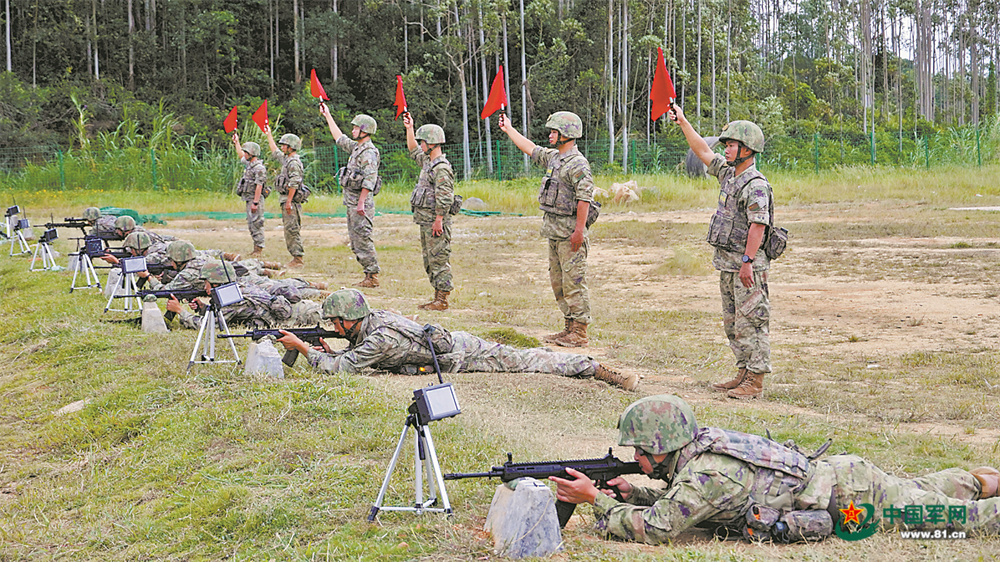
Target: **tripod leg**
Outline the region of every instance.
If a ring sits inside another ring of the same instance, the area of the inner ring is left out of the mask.
[[[428,426],[423,426],[430,460],[432,464],[433,475],[441,494],[442,504],[445,513],[450,515],[452,511],[443,478],[441,469],[438,460],[432,438]]]
[[[384,497],[386,493],[394,470],[396,466],[409,429],[409,421],[407,421],[401,434],[378,495],[372,507],[367,519],[370,523],[374,520],[383,504]]]
[[[423,447],[422,426],[417,425],[416,428],[415,449],[414,453],[415,473],[415,500],[414,507],[418,515],[422,513],[423,503],[423,474],[422,465],[425,458],[425,448]]]
[[[224,334],[229,335],[230,333],[228,326],[223,313],[222,314],[221,309],[218,314],[218,318],[221,329]],[[241,361],[237,351],[235,345],[233,338],[227,338],[228,343],[234,356],[237,365],[241,365]]]
[[[194,348],[190,357],[187,372],[189,372],[196,359],[204,334],[206,326],[206,321],[209,319],[210,311],[202,320]]]

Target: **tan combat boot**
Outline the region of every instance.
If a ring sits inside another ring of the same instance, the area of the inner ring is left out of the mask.
[[[255,246],[253,250],[248,256],[248,258],[260,258],[263,254],[263,252],[264,248],[262,247]]]
[[[447,310],[449,306],[447,298],[450,293],[449,291],[436,290],[434,299],[430,302],[418,306],[419,309],[440,311]]]
[[[575,321],[572,321],[571,328],[567,334],[554,340],[553,343],[563,347],[586,347],[588,343],[587,332],[587,324]]]
[[[979,481],[981,488],[981,492],[978,499],[986,499],[996,497],[1000,497],[1000,493],[998,493],[1000,486],[1000,471],[991,467],[979,467],[969,472]]]
[[[637,387],[639,383],[639,378],[637,374],[624,375],[606,367],[598,363],[595,370],[594,378],[622,388],[627,391],[634,391]]]
[[[713,384],[711,386],[712,389],[717,391],[724,392],[737,388],[746,376],[747,368],[740,368],[736,376],[731,380],[726,382]]]
[[[746,371],[745,377],[737,387],[727,392],[727,397],[735,399],[755,399],[762,397],[762,388],[764,373],[758,374],[750,371]]]
[[[302,268],[304,265],[303,257],[299,256],[294,256],[293,259],[288,262],[285,266],[286,269],[293,269]]]
[[[266,268],[262,268],[262,275],[269,278],[275,279],[280,278],[283,272],[281,270]]]
[[[353,286],[364,288],[378,288],[380,285],[378,278],[378,273],[365,273],[365,278]]]
[[[565,326],[563,330],[557,333],[548,335],[543,337],[542,340],[547,343],[554,343],[555,340],[564,336],[570,331],[573,321],[567,318],[563,320],[565,320]]]
[[[328,285],[326,283],[320,282],[308,282],[310,288],[318,289],[320,290],[324,290],[328,289]]]
[[[282,264],[280,262],[266,261],[261,261],[263,267],[269,269],[279,270],[283,268]]]
[[[222,255],[224,261],[236,262],[242,259],[241,255],[237,253],[232,253],[224,252]]]

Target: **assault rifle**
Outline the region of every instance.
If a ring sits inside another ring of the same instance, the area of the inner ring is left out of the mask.
[[[202,289],[188,289],[186,290],[141,290],[134,294],[115,295],[115,298],[138,298],[143,299],[148,296],[152,296],[158,299],[163,298],[168,299],[172,297],[176,298],[181,301],[192,301],[198,297],[210,296]],[[176,315],[171,311],[167,311],[164,315],[165,321],[171,321]]]
[[[622,500],[617,490],[607,485],[608,481],[624,474],[638,474],[642,472],[638,462],[625,462],[613,456],[611,447],[607,455],[599,458],[577,460],[547,461],[520,463],[513,463],[511,453],[507,454],[508,461],[502,466],[494,466],[491,471],[478,473],[451,473],[443,474],[443,480],[455,480],[467,478],[499,478],[503,482],[509,482],[524,477],[529,477],[544,480],[551,476],[573,480],[565,469],[572,468],[585,474],[594,481],[597,488],[614,490],[616,499]],[[564,527],[575,510],[576,505],[557,500],[556,509],[560,526]]]
[[[301,340],[307,343],[311,346],[320,345],[320,339],[332,337],[341,337],[337,332],[324,330],[317,323],[316,327],[266,329],[251,330],[241,334],[224,334],[217,336],[220,338],[250,338],[255,341],[268,336],[279,338],[283,337],[282,330],[293,334]],[[295,349],[287,349],[282,358],[282,362],[290,367],[294,365],[299,355],[299,351]]]
[[[63,219],[64,222],[56,223],[52,218],[52,222],[46,223],[45,226],[47,229],[56,228],[79,228],[82,234],[86,235],[86,229],[89,225],[86,219],[80,218],[67,217]]]

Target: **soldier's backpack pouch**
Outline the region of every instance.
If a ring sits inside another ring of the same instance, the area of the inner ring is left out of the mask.
[[[437,325],[427,324],[422,327],[425,334],[429,333],[431,341],[433,345],[435,353],[441,355],[451,353],[454,347],[454,344],[451,333]]]
[[[585,224],[588,229],[595,223],[599,216],[601,205],[601,203],[597,201],[591,201],[589,206],[587,219]]]
[[[460,213],[462,207],[463,199],[460,195],[456,194],[455,193],[453,202],[449,210],[449,214],[456,215]]]
[[[821,540],[827,537],[833,533],[833,521],[829,512],[825,510],[808,510],[784,511],[762,504],[753,504],[745,515],[746,525],[742,530],[743,538],[749,541],[763,541],[772,540],[776,542],[787,543]]]
[[[768,229],[769,234],[764,246],[764,252],[770,260],[774,260],[781,256],[787,247],[788,235],[788,230],[780,227],[772,227]]]
[[[296,190],[293,199],[293,203],[302,204],[306,202],[311,194],[311,189],[303,183]]]

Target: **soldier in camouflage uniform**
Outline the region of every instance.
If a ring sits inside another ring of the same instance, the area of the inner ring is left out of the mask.
[[[870,503],[886,527],[899,526],[903,521],[884,520],[884,510],[912,506],[964,506],[968,518],[962,522],[927,521],[926,529],[950,528],[992,534],[1000,534],[1000,500],[997,496],[998,471],[988,466],[971,471],[950,469],[910,480],[888,475],[863,458],[852,455],[837,455],[813,462],[796,450],[759,436],[709,427],[698,428],[691,406],[673,394],[642,398],[625,409],[619,420],[619,445],[635,447],[634,457],[646,475],[666,482],[666,488],[635,487],[620,477],[607,482],[625,499],[620,502],[597,490],[587,477],[572,469],[566,471],[577,480],[555,478],[558,499],[569,503],[593,503],[599,532],[618,539],[661,545],[695,526],[708,526],[739,535],[789,542],[820,539],[831,534],[852,506]]]
[[[301,236],[301,205],[309,194],[304,188],[304,168],[298,153],[301,148],[301,139],[296,135],[289,133],[283,135],[277,144],[274,139],[270,127],[264,126],[273,158],[277,160],[281,166],[276,182],[282,214],[283,227],[287,250],[293,257],[285,267],[292,268],[299,268],[303,266],[304,251]]]
[[[102,215],[99,208],[94,207],[87,207],[84,211],[82,216],[92,228],[88,234],[91,236],[97,236],[103,239],[110,240],[122,240],[115,231],[115,222],[117,217],[113,215]]]
[[[594,184],[589,163],[576,147],[576,140],[582,136],[582,120],[574,113],[561,111],[551,114],[545,125],[550,130],[549,141],[556,149],[547,149],[538,146],[515,130],[506,115],[501,115],[499,126],[523,152],[529,155],[534,163],[547,169],[539,196],[540,209],[544,212],[541,233],[549,242],[549,269],[551,285],[565,322],[564,331],[543,338],[547,342],[568,347],[584,347],[588,344],[587,327],[591,320],[588,290],[586,284],[586,262],[589,249],[588,218],[593,204]]]
[[[687,120],[679,107],[674,106],[670,117],[679,124],[691,149],[708,167],[708,173],[718,177],[721,187],[718,208],[710,223],[708,241],[714,248],[713,266],[720,272],[720,289],[722,300],[725,332],[736,358],[737,375],[731,380],[711,386],[717,391],[726,392],[728,397],[738,399],[752,399],[761,397],[765,373],[771,373],[769,333],[770,310],[768,284],[769,259],[762,245],[768,233],[772,210],[772,191],[767,179],[755,168],[755,155],[764,149],[764,135],[757,125],[748,121],[734,121],[724,127],[719,139],[726,146],[725,155],[716,154]]]
[[[262,254],[265,246],[264,223],[264,200],[271,190],[266,186],[267,178],[267,170],[260,158],[261,148],[257,142],[248,142],[241,144],[238,133],[234,132],[232,138],[237,155],[244,168],[243,174],[236,187],[236,193],[245,203],[246,217],[254,248],[249,257],[258,259]]]
[[[134,218],[128,215],[121,215],[116,218],[114,225],[115,232],[118,239],[124,240],[133,232],[142,232],[147,233],[153,243],[159,243],[170,242],[178,238],[168,235],[162,235],[138,226]]]
[[[333,324],[333,329],[343,338],[349,341],[348,349],[333,352],[323,341],[324,352],[310,347],[292,334],[287,334],[278,340],[287,349],[296,349],[307,356],[310,365],[326,373],[344,372],[356,373],[367,367],[402,374],[418,374],[424,372],[434,372],[433,359],[424,327],[405,317],[388,311],[370,309],[364,295],[353,289],[343,289],[333,293],[323,304],[323,318]],[[546,348],[520,349],[484,340],[466,332],[451,332],[436,326],[429,333],[442,371],[455,372],[539,372],[579,378],[595,378],[630,391],[638,386],[638,375],[621,375],[584,355],[554,352]]]
[[[443,153],[441,148],[445,141],[445,133],[439,125],[425,124],[414,133],[412,116],[408,112],[403,114],[403,119],[410,156],[421,166],[421,171],[411,197],[411,205],[414,221],[420,228],[423,263],[435,293],[433,301],[417,306],[422,309],[439,311],[449,309],[448,296],[453,289],[451,268],[449,261],[451,250],[451,225],[452,207],[454,200],[454,172],[451,164]]]
[[[374,198],[380,190],[382,180],[379,176],[380,152],[370,138],[377,130],[377,123],[371,116],[359,114],[352,121],[352,139],[343,133],[333,118],[326,104],[320,103],[320,109],[339,148],[350,153],[346,166],[341,171],[339,179],[343,192],[350,246],[366,277],[354,286],[366,288],[375,288],[379,286],[378,275],[380,271],[373,239]]]

